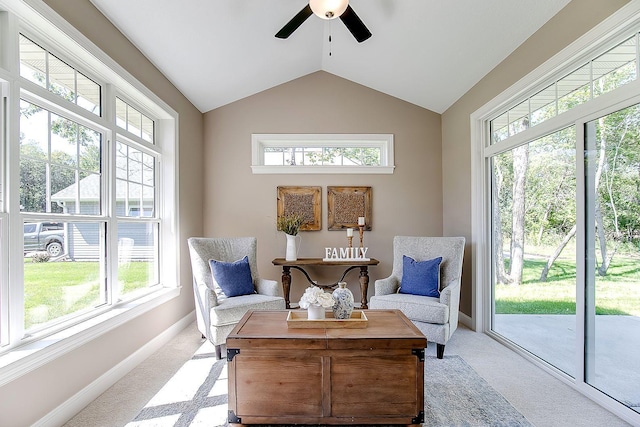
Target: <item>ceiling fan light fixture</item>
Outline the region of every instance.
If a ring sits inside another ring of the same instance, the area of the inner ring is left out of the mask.
[[[323,19],[329,20],[337,18],[343,14],[347,8],[350,0],[310,0],[309,5],[314,14]]]

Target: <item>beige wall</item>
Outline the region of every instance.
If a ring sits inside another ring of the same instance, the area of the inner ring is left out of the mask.
[[[204,231],[206,236],[256,236],[258,240],[258,255],[259,269],[262,277],[279,280],[281,271],[270,263],[273,258],[284,257],[285,237],[275,227],[277,186],[322,186],[322,231],[301,232],[302,244],[299,257],[324,257],[324,247],[346,246],[346,232],[327,231],[327,186],[372,186],[372,230],[365,233],[365,244],[369,249],[368,255],[381,261],[380,266],[370,268],[371,285],[368,294],[373,294],[373,280],[390,275],[392,260],[392,239],[394,235],[442,235],[441,150],[440,115],[327,73],[316,72],[205,114],[205,202]],[[251,133],[385,133],[394,135],[396,169],[392,175],[253,175],[251,169]],[[306,285],[304,277],[294,270],[291,301],[297,302]],[[341,276],[342,269],[315,271],[320,283],[334,282]],[[358,301],[358,274],[355,270],[346,278]]]
[[[88,385],[194,309],[186,236],[202,234],[202,157],[203,123],[202,116],[166,78],[93,7],[89,0],[46,0],[47,4],[78,29],[152,91],[179,113],[180,118],[179,129],[180,189],[179,232],[181,236],[180,279],[183,288],[179,297],[143,315],[38,369],[0,388],[0,423],[3,427],[31,425]]]
[[[574,0],[569,4],[469,91],[442,115],[443,219],[443,235],[463,235],[468,239],[465,257],[463,281],[460,310],[471,317],[472,311],[471,253],[475,250],[475,242],[471,241],[472,228],[471,207],[471,186],[470,115],[479,108],[512,85],[628,2],[628,0]]]
[[[469,115],[474,111],[627,2],[623,0],[575,0],[471,90],[442,116],[323,72],[315,73],[207,113],[203,116],[86,0],[44,0],[55,10],[180,114],[180,227],[181,241],[180,278],[183,289],[180,297],[110,332],[5,386],[0,389],[0,426],[29,425],[41,418],[194,309],[186,238],[190,236],[230,236],[253,235],[258,237],[260,270],[264,278],[279,279],[280,271],[270,264],[272,258],[284,256],[284,236],[275,231],[276,187],[280,185],[322,185],[322,232],[302,232],[301,256],[322,256],[323,247],[343,245],[346,240],[343,232],[326,231],[326,186],[371,186],[373,190],[373,230],[364,236],[370,255],[381,260],[380,266],[371,269],[371,280],[388,275],[391,269],[391,240],[394,235],[464,235],[468,240],[461,311],[471,316],[471,220]],[[250,168],[250,138],[252,133],[392,133],[395,137],[396,172],[391,175],[252,175]],[[304,289],[301,277],[294,272],[294,302]],[[337,270],[321,276],[323,281],[336,280]],[[351,272],[348,280],[353,291],[356,279]]]

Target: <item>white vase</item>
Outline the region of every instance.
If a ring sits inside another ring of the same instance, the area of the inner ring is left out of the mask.
[[[285,261],[297,261],[298,245],[297,238],[301,236],[298,235],[294,236],[294,235],[285,234],[286,238],[286,246]]]
[[[310,304],[307,310],[308,316],[308,320],[320,320],[325,319],[325,308],[318,304]]]

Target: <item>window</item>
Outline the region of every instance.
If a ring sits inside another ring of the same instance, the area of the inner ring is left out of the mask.
[[[27,212],[37,212],[78,213],[100,215],[103,202],[103,187],[101,179],[102,134],[96,131],[23,99],[20,104],[20,202],[21,210]]]
[[[572,109],[588,101],[629,83],[637,78],[638,57],[637,50],[639,36],[637,33],[572,71],[537,93],[490,121],[491,131],[491,143],[496,143]]]
[[[153,142],[153,135],[154,129],[153,120],[129,104],[118,97],[116,97],[116,125],[120,128],[125,130],[147,142]]]
[[[10,364],[12,376],[48,362],[48,355],[71,348],[92,334],[73,335],[93,328],[107,330],[179,294],[177,259],[179,255],[176,229],[177,113],[130,76],[117,74],[121,68],[85,41],[76,42],[55,27],[30,8],[17,8],[15,17],[21,32],[4,31],[0,40],[0,51],[18,53],[15,64],[5,64],[0,71],[7,82],[0,81],[0,301],[0,376]],[[15,123],[7,132],[4,123]],[[19,347],[30,351],[13,352]]]
[[[8,344],[9,336],[9,298],[8,249],[7,251],[9,233],[8,226],[9,222],[6,210],[5,196],[6,160],[6,152],[5,148],[7,144],[7,117],[8,85],[6,81],[0,79],[0,351]]]
[[[28,80],[73,103],[97,115],[101,115],[101,87],[96,83],[61,60],[36,44],[20,33],[20,75]]]
[[[121,142],[116,143],[116,190],[117,196],[116,215],[121,216],[152,216],[155,205],[155,180],[156,160],[154,156],[143,152],[131,145]],[[145,215],[141,215],[144,211]]]
[[[393,135],[337,135],[333,134],[313,135],[299,135],[253,134],[252,139],[252,169],[254,174],[263,173],[393,173],[394,166],[393,151]]]
[[[637,77],[639,63],[638,34],[640,27],[640,3],[627,6],[472,115],[473,141],[473,239],[479,243],[474,259],[475,280],[478,285],[474,310],[486,332],[528,358],[553,371],[568,384],[607,407],[632,424],[639,424],[640,412],[630,391],[637,382],[633,369],[638,343],[633,334],[619,334],[620,330],[633,330],[640,317],[640,275],[636,269],[640,234],[640,213],[637,195],[640,184],[640,137],[637,130],[640,119],[640,82]],[[545,336],[557,337],[552,341],[538,339]]]

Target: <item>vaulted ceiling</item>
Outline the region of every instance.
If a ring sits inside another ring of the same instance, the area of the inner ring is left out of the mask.
[[[351,0],[350,5],[374,36],[359,44],[339,19],[328,21],[312,15],[286,40],[273,37],[292,17],[307,5],[306,0],[91,0],[93,4],[141,50],[152,63],[203,113],[316,71],[322,70],[439,113],[443,112],[570,1],[568,0]]]

